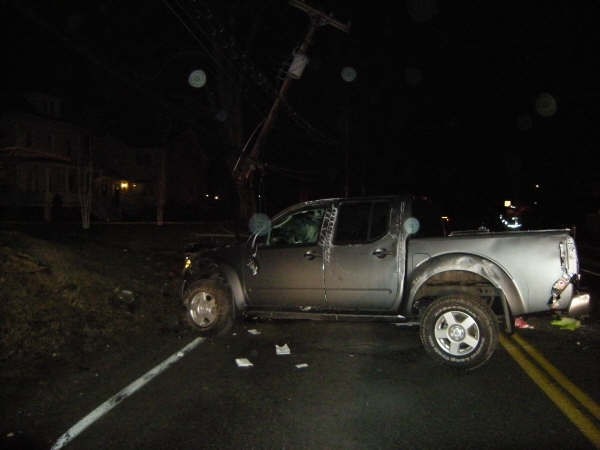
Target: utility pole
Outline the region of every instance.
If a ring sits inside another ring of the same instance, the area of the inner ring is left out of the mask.
[[[301,45],[295,54],[286,76],[254,143],[249,153],[240,157],[233,170],[233,175],[237,185],[240,196],[240,201],[243,203],[242,190],[252,190],[252,180],[254,172],[261,167],[258,159],[265,140],[272,127],[275,118],[293,80],[301,78],[304,69],[308,62],[306,54],[317,28],[321,26],[329,25],[344,32],[349,32],[350,24],[345,25],[322,12],[299,0],[290,0],[289,4],[305,12],[310,17],[310,25]]]

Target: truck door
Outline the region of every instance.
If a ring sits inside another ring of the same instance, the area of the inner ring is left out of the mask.
[[[327,307],[341,310],[374,311],[391,309],[399,288],[399,274],[397,248],[397,237],[390,232],[390,218],[391,206],[388,200],[375,200],[371,201],[350,201],[339,204],[335,229],[328,248],[326,248],[325,271],[325,295]]]
[[[308,306],[322,306],[324,302],[323,270],[322,249],[318,242],[325,209],[312,207],[294,211],[282,217],[275,223],[266,241],[258,246],[256,257],[257,268],[254,274],[249,267],[244,268],[249,303],[254,306],[269,307],[280,309]]]

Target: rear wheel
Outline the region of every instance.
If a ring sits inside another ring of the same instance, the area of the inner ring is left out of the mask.
[[[486,363],[495,351],[498,343],[499,328],[495,315],[490,307],[481,301],[475,299],[458,297],[447,297],[431,303],[425,310],[421,320],[420,337],[426,351],[437,360],[447,365],[463,369],[472,370]]]
[[[218,280],[199,280],[191,283],[185,290],[183,303],[186,309],[185,316],[187,322],[195,328],[205,335],[212,335],[223,334],[229,331],[233,324],[233,320],[232,301],[230,292],[226,284]]]

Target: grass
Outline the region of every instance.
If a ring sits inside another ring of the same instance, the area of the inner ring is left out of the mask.
[[[223,232],[222,224],[186,225],[96,225],[86,232],[75,225],[52,226],[36,224],[24,226],[14,226],[0,230],[0,365],[3,377],[32,375],[49,365],[81,360],[108,346],[131,337],[179,327],[180,303],[176,294],[185,244],[197,240],[199,233]]]

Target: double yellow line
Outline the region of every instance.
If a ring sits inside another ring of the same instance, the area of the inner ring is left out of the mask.
[[[600,430],[589,416],[593,416],[596,420],[600,422],[600,406],[573,383],[538,351],[516,333],[508,336],[500,335],[500,343],[511,356],[537,385],[588,439],[595,447],[600,449]],[[588,411],[589,415],[582,411],[582,407]],[[538,365],[536,366],[532,360]]]

